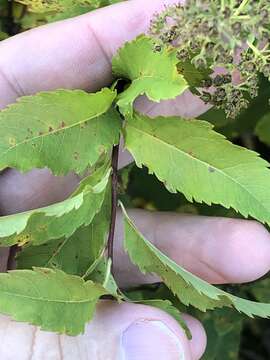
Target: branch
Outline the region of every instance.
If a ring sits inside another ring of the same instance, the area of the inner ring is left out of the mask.
[[[114,255],[114,243],[115,225],[116,221],[117,205],[117,198],[118,176],[118,168],[119,148],[119,144],[113,147],[112,156],[112,183],[111,204],[111,218],[110,229],[108,237],[108,258],[111,259],[111,272],[113,275]]]

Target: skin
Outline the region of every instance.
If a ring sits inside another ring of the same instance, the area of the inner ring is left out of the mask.
[[[152,14],[173,1],[151,0],[132,0],[109,7],[75,18],[35,29],[16,36],[0,43],[0,107],[3,108],[16,100],[19,96],[33,94],[42,90],[52,90],[58,88],[79,88],[90,91],[95,91],[109,84],[112,80],[110,61],[113,54],[124,42],[147,30]],[[194,337],[189,341],[175,320],[166,313],[148,306],[129,304],[118,304],[111,301],[103,301],[98,306],[94,320],[87,327],[85,334],[74,338],[42,331],[27,324],[17,323],[4,316],[0,316],[0,358],[4,360],[15,359],[49,360],[96,359],[108,360],[119,359],[143,359],[158,358],[165,352],[167,360],[179,360],[181,352],[184,360],[197,360],[201,358],[206,345],[206,336],[201,324],[197,320],[184,315]],[[270,270],[270,238],[266,229],[260,224],[254,221],[183,215],[171,213],[151,213],[139,210],[130,210],[129,214],[143,233],[158,247],[179,264],[204,279],[214,284],[249,282],[262,276]],[[63,200],[74,188],[80,179],[74,174],[64,177],[55,178],[46,170],[35,170],[23,175],[11,169],[4,172],[0,177],[0,201],[2,215],[11,214]],[[123,234],[121,217],[118,213],[115,245],[116,275],[120,286],[124,287],[157,281],[155,276],[142,276],[129,261],[122,248]],[[187,93],[176,100],[159,104],[151,104],[144,98],[137,100],[137,106],[146,113],[152,115],[163,114],[193,116],[205,111],[204,104]],[[2,270],[5,270],[7,249],[3,249],[1,253]],[[121,157],[121,165],[128,163],[131,157],[123,151]],[[132,352],[130,357],[125,357],[125,346]],[[140,335],[146,332],[147,340]]]

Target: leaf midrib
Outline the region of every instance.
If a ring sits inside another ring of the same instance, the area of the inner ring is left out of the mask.
[[[171,83],[172,82],[171,79],[160,76],[148,75],[142,75],[144,76],[139,77],[141,76],[131,79],[133,82],[133,83],[139,80],[150,79],[152,80],[155,79],[162,81],[166,81]],[[174,83],[178,85],[180,85],[180,76],[179,79],[174,79],[173,82]],[[184,78],[181,78],[182,81],[183,79],[183,84],[186,83]],[[132,84],[131,85],[132,87]]]
[[[229,179],[231,181],[235,183],[247,193],[249,194],[251,198],[258,202],[261,207],[269,214],[269,210],[263,206],[261,202],[240,183],[237,181],[232,177],[231,177],[225,172],[216,167],[209,163],[207,163],[195,157],[180,149],[175,146],[168,143],[163,140],[148,133],[133,126],[129,123],[128,122],[128,126],[129,126],[141,133],[149,137],[155,141],[158,142],[162,143],[162,144],[171,148],[175,151],[175,150],[178,151],[184,155],[193,159],[199,162],[205,166],[210,166],[218,172]],[[249,215],[250,214],[252,212],[248,211]],[[235,208],[232,204],[231,207]],[[239,211],[238,208],[237,211]]]
[[[85,120],[80,120],[80,121],[73,124],[72,125],[57,129],[50,132],[27,139],[22,141],[2,152],[1,155],[2,156],[6,155],[7,153],[15,149],[20,146],[24,145],[28,143],[36,140],[40,138],[44,139],[45,137],[50,136],[62,131],[66,131],[81,124],[81,123],[88,122],[93,119],[97,118],[102,115],[106,113],[110,107],[111,104],[107,106],[104,111],[101,112],[101,111],[95,114],[89,118],[83,119]]]
[[[13,292],[4,291],[0,290],[0,295],[5,295],[19,298],[31,300],[38,302],[60,303],[69,304],[81,304],[85,303],[92,302],[99,298],[98,296],[94,298],[91,301],[88,297],[88,299],[78,300],[61,300],[41,298],[25,295],[13,293]],[[1,299],[0,301],[0,308],[1,306]]]

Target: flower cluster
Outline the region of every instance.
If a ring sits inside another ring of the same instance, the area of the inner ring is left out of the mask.
[[[242,109],[247,107],[250,99],[257,96],[259,77],[261,73],[270,80],[270,0],[186,0],[185,6],[178,4],[167,7],[163,13],[155,15],[151,23],[150,33],[157,40],[157,46],[171,45],[177,48],[177,55],[180,63],[191,62],[198,70],[211,69],[216,71],[202,83],[198,89],[201,99],[205,102],[224,109],[228,117],[236,117]]]

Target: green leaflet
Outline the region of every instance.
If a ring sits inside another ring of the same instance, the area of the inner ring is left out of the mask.
[[[177,69],[179,73],[183,75],[188,84],[190,89],[194,94],[199,95],[200,95],[200,92],[195,88],[198,88],[202,86],[203,81],[210,78],[210,76],[213,72],[214,71],[209,68],[205,68],[201,69],[196,68],[192,63],[187,61],[188,62],[179,62],[177,65]]]
[[[28,322],[34,325],[40,326],[42,330],[59,332],[74,336],[79,334],[84,331],[85,324],[90,321],[93,316],[96,304],[99,298],[108,292],[103,287],[90,281],[84,282],[80,277],[68,275],[61,271],[42,268],[34,268],[34,270],[22,270],[14,271],[4,274],[0,274],[0,312],[11,316],[14,320],[19,321]]]
[[[94,263],[99,259],[103,252],[105,247],[110,223],[110,187],[107,185],[107,193],[105,196],[104,201],[100,210],[95,216],[91,223],[87,226],[79,228],[70,238],[63,238],[38,246],[26,246],[22,251],[18,253],[17,260],[17,268],[22,269],[30,269],[34,266],[39,267],[56,268],[70,274],[83,276]]]
[[[171,192],[181,191],[189,201],[204,202],[208,204],[220,204],[227,208],[231,207],[246,217],[249,215],[261,221],[270,224],[270,192],[269,188],[270,178],[269,164],[256,153],[232,144],[221,135],[213,131],[212,126],[207,122],[196,120],[187,120],[177,117],[164,118],[160,117],[152,119],[136,113],[133,118],[127,121],[125,129],[125,139],[126,147],[133,156],[138,166],[144,165],[162,181]]]
[[[128,216],[122,205],[124,214],[125,232],[125,247],[133,263],[138,266],[143,273],[154,273],[160,276],[164,282],[179,299],[184,305],[191,305],[202,311],[209,309],[224,307],[234,307],[240,312],[245,314],[251,317],[258,316],[265,318],[270,316],[270,304],[258,303],[239,298],[215,287],[202,280],[179,266],[160,251],[146,239],[143,236],[134,225]]]
[[[267,113],[257,124],[255,131],[255,133],[259,138],[262,142],[269,146],[270,146],[270,113]]]
[[[103,256],[102,256],[97,263],[96,266],[85,278],[94,282],[97,283],[101,284],[107,291],[117,299],[120,300],[121,298],[120,294],[118,292],[118,287],[116,282],[111,272],[111,266],[112,264],[111,259],[107,259]]]
[[[184,92],[188,86],[183,76],[178,73],[176,65],[179,61],[176,57],[176,53],[173,49],[165,48],[158,52],[155,51],[155,44],[154,40],[142,34],[134,40],[126,44],[119,50],[112,63],[114,76],[127,79],[132,81],[129,87],[122,93],[118,97],[118,104],[122,113],[132,114],[133,110],[133,102],[138,96],[145,94],[151,100],[157,102],[161,100],[172,99]]]
[[[20,247],[26,244],[38,245],[45,243],[52,239],[58,239],[62,237],[68,237],[72,235],[76,229],[83,225],[89,225],[96,214],[101,208],[104,198],[106,188],[109,178],[111,170],[107,166],[103,166],[92,175],[83,180],[75,193],[69,198],[62,202],[46,207],[9,216],[0,217],[0,246],[9,246],[17,243]]]
[[[27,171],[33,168],[50,168],[55,175],[64,175],[71,171],[82,173],[88,166],[92,166],[102,154],[110,150],[114,143],[118,142],[120,128],[121,124],[119,116],[116,111],[110,109],[117,93],[106,88],[95,94],[89,94],[80,90],[59,90],[52,92],[44,92],[33,96],[21,97],[19,101],[0,112],[0,169],[7,167],[17,168],[21,171]]]

